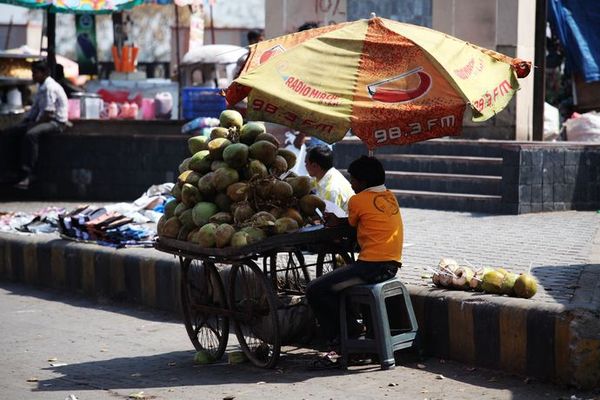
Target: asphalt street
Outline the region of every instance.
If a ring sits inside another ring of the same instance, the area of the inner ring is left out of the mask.
[[[2,282],[0,286],[0,311],[2,318],[0,341],[3,368],[0,377],[0,398],[9,400],[32,399],[72,400],[144,398],[149,399],[303,399],[499,399],[600,399],[600,395],[541,383],[537,381],[433,358],[420,360],[407,353],[397,353],[399,365],[393,370],[381,371],[377,366],[353,367],[346,373],[338,370],[314,371],[307,369],[309,361],[315,354],[314,350],[287,347],[278,367],[273,370],[258,369],[247,363],[230,365],[225,361],[210,365],[195,365],[193,361],[194,352],[182,323],[171,316],[151,310],[111,304],[97,304],[84,298],[48,290],[37,290],[26,286]],[[236,343],[232,335],[229,343]]]

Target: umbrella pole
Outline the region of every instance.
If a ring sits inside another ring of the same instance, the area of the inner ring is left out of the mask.
[[[213,8],[212,4],[210,5],[209,6],[210,11],[211,29],[211,34],[212,44],[215,44],[215,36],[214,25],[213,12]]]
[[[180,65],[180,52],[179,29],[179,18],[178,7],[174,2],[175,22],[175,29],[176,35],[175,39],[176,43],[176,65],[177,71],[178,93],[178,114],[177,118],[180,119],[182,114],[182,98],[181,94],[182,90],[181,72]]]
[[[56,28],[56,14],[49,11],[47,11],[47,57],[47,61],[51,76],[55,76],[56,64],[55,44]]]

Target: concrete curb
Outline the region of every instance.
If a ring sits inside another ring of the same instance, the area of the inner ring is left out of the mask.
[[[421,339],[426,354],[484,367],[503,370],[561,384],[573,384],[583,388],[592,388],[600,385],[600,335],[588,333],[591,328],[596,329],[598,324],[597,311],[519,299],[417,286],[408,286],[420,329]],[[179,260],[173,256],[150,249],[114,249],[41,236],[21,236],[0,234],[0,280],[26,283],[34,286],[55,288],[99,298],[130,302],[177,313],[180,311],[180,273]]]

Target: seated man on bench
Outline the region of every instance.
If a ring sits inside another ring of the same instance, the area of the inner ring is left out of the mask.
[[[348,219],[341,219],[332,214],[325,214],[326,225],[335,226],[346,222],[357,229],[357,240],[360,247],[360,253],[356,262],[328,273],[310,282],[306,290],[307,299],[316,317],[323,334],[333,350],[315,363],[315,367],[337,367],[335,350],[339,342],[340,325],[339,304],[340,291],[355,285],[379,283],[394,277],[401,266],[401,260],[403,241],[403,225],[398,203],[393,193],[385,188],[385,171],[381,163],[374,157],[363,156],[349,164],[348,171],[352,187],[356,194],[350,198],[348,205]],[[356,321],[349,321],[349,331],[359,333],[365,329]]]

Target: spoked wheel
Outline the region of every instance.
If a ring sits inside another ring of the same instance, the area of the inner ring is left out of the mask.
[[[229,319],[226,315],[228,310],[226,293],[220,275],[212,262],[186,259],[183,262],[183,272],[181,284],[181,296],[185,327],[196,351],[207,351],[214,360],[220,359],[224,354],[227,344],[229,332]]]
[[[326,273],[330,272],[341,266],[349,264],[353,262],[353,258],[350,253],[342,252],[340,253],[318,253],[317,257],[316,268],[316,277],[319,277]]]
[[[310,275],[306,265],[302,252],[298,251],[290,251],[288,252],[274,253],[263,258],[263,271],[270,280],[277,293],[286,291],[293,292],[304,293],[306,286],[310,280]]]
[[[276,298],[269,282],[254,262],[249,260],[242,264],[234,264],[231,270],[229,293],[229,302],[233,315],[232,321],[240,345],[245,354],[254,365],[264,368],[271,368],[275,366],[279,358],[281,342],[280,340]]]

